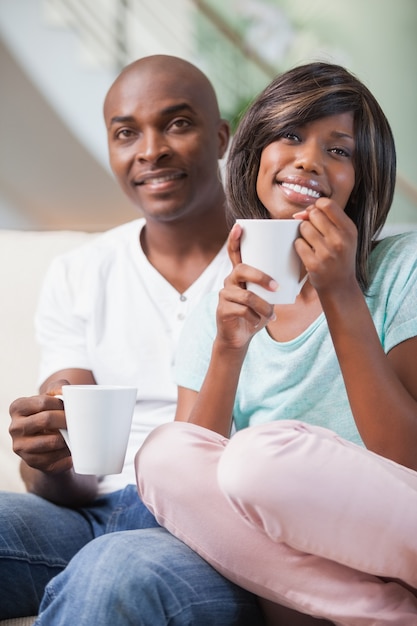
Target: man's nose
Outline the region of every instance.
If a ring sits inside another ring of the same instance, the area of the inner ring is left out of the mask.
[[[138,142],[137,157],[138,160],[154,163],[158,162],[162,158],[171,154],[172,151],[164,135],[163,134],[152,130],[153,131],[147,131],[143,133]]]

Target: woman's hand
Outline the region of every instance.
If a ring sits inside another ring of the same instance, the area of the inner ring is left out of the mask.
[[[356,264],[357,230],[353,222],[335,202],[325,197],[319,199],[305,211],[294,214],[295,218],[304,220],[300,227],[300,236],[295,243],[295,247],[309,275],[310,284],[317,290],[319,296],[328,291],[336,292],[356,283]]]
[[[233,267],[231,274],[224,280],[224,286],[219,295],[219,302],[217,310],[217,327],[218,331],[217,340],[223,342],[226,347],[235,349],[246,348],[252,337],[270,321],[275,318],[273,305],[246,289],[246,282],[253,282],[273,291],[279,286],[269,276],[258,270],[242,263],[240,249],[240,242],[242,231],[241,225],[235,224],[228,237],[228,251]]]

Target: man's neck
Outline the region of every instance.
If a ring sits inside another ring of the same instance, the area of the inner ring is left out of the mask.
[[[157,271],[181,293],[182,293],[197,279],[219,252],[227,239],[228,231],[223,209],[206,216],[202,214],[197,220],[180,220],[174,223],[162,222],[154,220],[148,220],[141,234],[141,246],[150,263],[154,266]]]

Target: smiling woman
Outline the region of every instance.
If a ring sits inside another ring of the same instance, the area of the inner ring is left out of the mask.
[[[362,287],[366,287],[368,280],[367,260],[372,247],[372,242],[384,224],[390,209],[394,192],[396,173],[396,153],[391,128],[380,106],[367,87],[345,69],[333,64],[313,63],[286,72],[270,83],[249,109],[248,114],[243,118],[230,150],[228,183],[229,197],[228,207],[231,218],[271,217],[258,194],[258,172],[261,165],[261,154],[268,153],[278,142],[280,150],[284,150],[284,141],[293,152],[300,146],[301,158],[310,158],[305,147],[305,127],[321,128],[324,123],[327,130],[327,137],[316,137],[316,150],[318,144],[323,153],[328,153],[328,162],[333,161],[336,170],[338,162],[344,173],[350,171],[350,176],[354,176],[354,186],[344,206],[345,213],[352,219],[358,230],[357,278]],[[322,196],[336,193],[329,186],[324,187],[317,174],[309,177]],[[253,143],[249,151],[246,145],[246,136],[248,132],[252,133]],[[301,171],[298,166],[293,173]]]
[[[176,363],[176,378],[179,388],[176,422],[153,431],[136,457],[138,491],[159,522],[198,553],[224,575],[259,596],[268,624],[292,623],[290,616],[283,617],[282,606],[344,626],[398,625],[417,626],[417,460],[417,316],[417,234],[410,233],[375,241],[391,207],[396,169],[395,145],[388,121],[373,95],[355,76],[336,64],[313,63],[290,70],[272,81],[248,109],[235,135],[226,169],[229,221],[236,220],[227,242],[233,268],[219,294],[207,296],[186,322]],[[274,292],[271,276],[241,260],[242,223],[246,218],[271,219],[303,218],[294,247],[309,277],[293,304],[272,304],[251,290],[252,283]],[[237,431],[230,437],[232,423]]]
[[[323,197],[331,198],[343,207],[347,204],[355,183],[355,173],[353,161],[355,140],[353,113],[349,112],[330,116],[308,123],[290,132],[285,132],[281,137],[264,148],[261,156],[256,188],[258,197],[265,207],[270,207],[271,218],[285,218],[292,217],[296,211],[308,206],[316,199]]]

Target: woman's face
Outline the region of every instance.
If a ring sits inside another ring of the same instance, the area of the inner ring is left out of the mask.
[[[328,116],[291,130],[264,148],[262,152],[257,180],[257,193],[260,200],[273,218],[291,218],[294,213],[314,204],[315,200],[323,196],[333,199],[341,208],[345,208],[355,184],[354,156],[355,142],[353,112]]]

